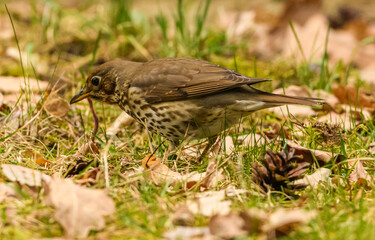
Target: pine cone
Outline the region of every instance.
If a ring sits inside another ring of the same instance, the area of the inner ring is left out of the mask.
[[[274,190],[279,191],[283,189],[296,189],[302,187],[298,185],[290,185],[290,183],[297,179],[302,178],[307,169],[310,164],[306,162],[301,162],[302,156],[298,155],[294,155],[295,149],[291,148],[289,151],[285,149],[283,152],[274,153],[270,150],[267,150],[266,155],[262,160],[263,165],[256,163],[253,164],[253,177],[254,181],[258,184],[265,190]]]

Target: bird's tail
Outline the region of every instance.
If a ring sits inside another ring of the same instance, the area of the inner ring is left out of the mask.
[[[315,98],[311,98],[299,97],[282,95],[269,93],[265,93],[261,94],[261,100],[267,104],[269,106],[279,106],[291,104],[295,105],[299,105],[314,106],[321,105],[325,102],[321,99]]]
[[[296,105],[317,106],[322,104],[325,102],[321,99],[315,98],[310,98],[290,96],[270,93],[258,90],[251,87],[251,89],[247,89],[247,94],[242,97],[238,98],[238,96],[236,102],[238,103],[232,108],[238,109],[242,111],[246,111],[250,112],[266,108],[270,108],[285,105],[292,105],[290,104]]]
[[[321,105],[324,103],[324,99],[314,98],[298,97],[294,96],[290,96],[265,92],[262,91],[254,88],[251,89],[254,95],[252,96],[253,100],[258,98],[258,100],[263,102],[270,106],[279,106],[291,104],[297,105],[316,106]]]

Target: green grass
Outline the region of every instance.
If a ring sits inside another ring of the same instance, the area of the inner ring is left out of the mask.
[[[207,59],[250,76],[276,80],[262,85],[258,88],[268,91],[293,84],[305,85],[311,88],[329,91],[331,82],[347,82],[349,76],[355,76],[355,67],[351,65],[346,66],[340,63],[333,67],[328,65],[329,56],[326,54],[316,71],[305,55],[305,62],[297,65],[286,59],[268,60],[248,55],[241,42],[228,44],[224,31],[206,27],[210,8],[215,2],[208,0],[196,2],[177,0],[173,9],[163,9],[153,18],[133,10],[131,1],[113,1],[83,5],[76,9],[65,7],[56,1],[31,1],[32,14],[29,23],[14,15],[11,3],[1,14],[12,16],[12,25],[15,37],[11,45],[18,48],[21,63],[16,71],[17,75],[25,77],[25,83],[32,75],[45,82],[57,78],[68,79],[67,86],[62,92],[65,99],[70,99],[80,88],[90,70],[96,63],[118,57],[133,60],[175,56],[186,56]],[[141,175],[139,180],[123,177],[127,172],[140,166],[142,158],[152,150],[158,147],[158,155],[163,156],[168,146],[159,135],[149,134],[136,123],[121,128],[116,136],[107,136],[106,130],[121,112],[119,108],[95,102],[95,107],[100,120],[100,127],[97,136],[100,140],[101,152],[110,143],[108,154],[109,193],[116,204],[116,211],[103,230],[90,233],[89,239],[155,239],[162,238],[164,233],[176,227],[171,220],[171,214],[179,204],[193,198],[198,189],[184,191],[180,186],[170,187],[166,183],[158,186]],[[37,109],[33,100],[38,99],[29,89],[21,93],[12,111],[1,114],[0,141],[0,164],[11,163],[37,169],[47,174],[65,173],[73,159],[62,160],[61,156],[72,156],[89,138],[94,125],[92,116],[86,103],[80,103],[72,107],[67,117],[59,119],[50,116],[41,109]],[[345,164],[338,165],[330,163],[326,166],[333,171],[331,178],[338,180],[331,185],[323,184],[317,189],[300,190],[291,198],[284,193],[271,192],[265,196],[251,193],[241,195],[241,199],[234,197],[228,197],[232,202],[232,211],[241,211],[251,208],[257,208],[269,212],[281,207],[293,207],[317,211],[317,216],[305,226],[294,231],[286,239],[371,239],[375,232],[374,223],[375,211],[373,205],[374,189],[350,185],[347,180],[351,169]],[[284,119],[266,110],[255,113],[221,135],[222,139],[229,135],[236,139],[243,135],[251,135],[262,132],[267,124],[278,123],[288,130],[307,147],[343,154],[350,158],[363,157],[374,157],[368,150],[369,144],[375,141],[375,126],[372,119],[365,121],[348,130],[338,128],[339,138],[334,141],[324,138],[312,119],[301,129],[289,119]],[[0,202],[0,239],[21,239],[62,237],[64,233],[58,223],[52,219],[54,210],[43,203],[43,193],[34,198],[26,188],[16,185],[15,189],[23,196],[20,200]],[[252,179],[252,163],[258,162],[268,149],[279,151],[283,148],[275,140],[265,144],[257,144],[253,147],[241,146],[235,141],[235,150],[228,157],[223,144],[215,159],[224,170],[225,180],[214,189],[219,190],[229,185],[256,192]],[[183,156],[176,164],[172,159],[165,161],[167,166],[182,173],[195,171],[204,172],[208,163],[208,159],[200,163]],[[27,46],[33,46],[29,53],[37,53],[47,62],[50,69],[38,73],[38,62],[22,62],[22,56],[27,50]],[[41,153],[51,164],[44,168],[24,157],[23,153],[28,150]],[[200,215],[195,215],[195,226],[207,226],[210,218]],[[105,189],[106,183],[103,174],[91,188]],[[374,161],[367,161],[365,167],[373,176]],[[75,177],[76,179],[93,167],[88,167]],[[0,173],[0,182],[7,182],[6,177]],[[38,10],[37,4],[43,5],[45,11]],[[85,160],[94,160],[94,156],[88,155]],[[29,34],[27,29],[41,34]],[[103,163],[99,161],[99,168],[104,169]],[[317,169],[314,164],[308,173]],[[194,17],[188,17],[191,12],[196,13]],[[248,239],[257,239],[256,234]],[[77,49],[71,47],[77,45],[82,47]],[[19,117],[14,119],[16,113]]]

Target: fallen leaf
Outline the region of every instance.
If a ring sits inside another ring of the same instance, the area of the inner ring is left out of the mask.
[[[47,88],[48,84],[48,82],[43,81],[39,81],[35,79],[31,78],[26,78],[26,80],[22,77],[1,76],[0,77],[0,91],[3,93],[20,93],[23,88],[24,90],[27,85],[27,89],[33,92],[39,92],[43,91]]]
[[[217,185],[217,184],[225,179],[223,172],[223,168],[217,168],[217,164],[216,161],[210,161],[208,165],[204,175],[204,181],[199,185],[205,189],[203,190],[207,190],[211,189]]]
[[[340,103],[339,99],[335,96],[332,94],[320,89],[321,90],[316,90],[312,91],[312,97],[322,99],[324,100],[323,106],[323,110],[328,111],[338,111],[338,106]]]
[[[371,68],[368,68],[360,70],[360,75],[361,79],[362,79],[368,83],[370,83],[373,87],[375,84],[375,67]]]
[[[272,124],[267,125],[264,127],[269,129],[268,130],[264,130],[263,132],[268,138],[273,139],[280,136],[284,136],[287,139],[291,139],[291,134],[286,128],[286,127],[281,128],[281,125],[278,123],[274,123]]]
[[[107,134],[112,135],[116,135],[120,127],[124,127],[129,125],[130,123],[134,122],[134,118],[133,118],[125,112],[122,112],[116,119],[112,124],[107,130]]]
[[[23,155],[24,157],[30,159],[36,163],[41,166],[46,166],[50,164],[50,161],[47,160],[43,158],[42,154],[29,150],[28,150],[23,153]]]
[[[79,148],[75,155],[81,156],[89,154],[89,153],[94,154],[98,154],[100,153],[97,146],[96,145],[93,141],[88,141],[90,142],[86,143]]]
[[[300,25],[305,25],[307,21],[311,18],[316,14],[321,12],[322,10],[322,0],[289,0],[285,2],[284,9],[279,18],[277,22],[278,25],[286,24],[290,21],[292,21]]]
[[[324,168],[318,168],[314,173],[310,175],[306,175],[304,178],[300,179],[297,180],[292,183],[292,185],[300,185],[309,186],[315,189],[316,188],[318,187],[321,182],[325,183],[330,182],[330,177],[331,173],[332,173],[330,169]]]
[[[174,225],[185,226],[193,226],[195,222],[193,213],[190,211],[186,204],[178,204],[178,205],[176,208],[176,209],[171,217],[171,220]]]
[[[12,28],[11,22],[9,20],[5,15],[1,15],[3,16],[0,16],[0,39],[6,41],[10,41],[11,39],[14,35]]]
[[[348,178],[349,182],[360,185],[361,186],[368,186],[368,183],[372,183],[374,179],[373,178],[365,169],[361,160],[359,159],[350,159],[349,158],[348,163],[349,166],[352,170]]]
[[[266,222],[268,217],[266,213],[263,210],[255,208],[251,208],[246,210],[239,213],[242,219],[243,218],[245,222],[246,229],[250,234],[262,232],[262,226],[264,226]]]
[[[268,233],[268,236],[275,236],[270,239],[277,238],[287,236],[295,229],[300,226],[309,222],[313,218],[318,214],[314,211],[305,211],[298,209],[290,209],[280,208],[270,215],[267,223],[262,228],[264,232]]]
[[[169,169],[167,166],[162,163],[161,164],[161,159],[157,159],[155,155],[152,155],[148,154],[143,158],[142,163],[142,165],[145,170],[147,170],[147,177],[148,179],[153,181],[156,185],[159,185],[166,182],[167,180],[173,186],[183,181],[182,175]]]
[[[51,177],[36,170],[16,165],[10,164],[3,164],[1,165],[3,173],[10,181],[13,181],[17,182],[22,185],[27,185],[31,187],[41,187],[42,185],[42,181],[49,182],[51,179]]]
[[[247,227],[245,221],[240,215],[236,213],[231,212],[225,215],[215,215],[211,217],[209,224],[210,233],[221,238],[228,239],[232,239],[234,238],[248,235]]]
[[[205,216],[212,216],[216,214],[228,214],[230,211],[230,207],[232,202],[228,200],[224,200],[225,198],[225,191],[224,190],[220,191],[204,192],[196,194],[193,199],[189,199],[186,203],[190,211],[194,214],[201,214]]]
[[[246,189],[238,189],[233,186],[234,185],[229,185],[225,190],[226,196],[231,197],[235,197],[233,196],[239,197],[241,193],[242,194],[249,193],[250,191]]]
[[[342,127],[347,130],[350,130],[353,126],[354,128],[354,123],[352,120],[351,114],[344,113],[342,114],[338,114],[335,112],[331,112],[317,119],[318,122],[325,122],[333,124],[336,124]]]
[[[103,177],[103,170],[100,168],[98,166],[87,171],[80,177],[76,180],[76,183],[82,185],[94,185],[97,183],[98,179],[102,174]]]
[[[311,97],[309,89],[307,87],[301,86],[292,85],[286,88],[280,88],[276,89],[271,93],[275,94],[288,95],[288,96],[301,97],[307,98]]]
[[[179,226],[167,232],[164,235],[165,238],[173,240],[184,239],[192,239],[196,238],[209,237],[210,235],[209,228],[207,227],[183,227]]]
[[[369,108],[374,109],[375,107],[375,100],[374,96],[370,93],[367,93],[361,89],[357,88],[359,87],[348,85],[350,86],[345,86],[341,84],[333,84],[332,89],[333,94],[335,95],[342,104],[347,104],[351,105],[356,106],[359,108]]]
[[[95,160],[86,161],[81,159],[77,159],[79,160],[73,161],[67,166],[67,169],[65,173],[64,172],[64,176],[69,177],[80,174],[81,172],[82,171],[91,165],[94,161]],[[92,164],[95,165],[92,167],[97,167],[98,165],[97,161],[96,163],[95,161],[96,165]]]
[[[370,69],[370,68],[374,69],[375,67],[375,44],[364,44],[364,46],[361,46],[358,50],[358,52],[354,59],[354,62],[357,64],[359,69]],[[374,37],[372,36],[371,36],[372,38]]]
[[[15,191],[13,187],[11,187],[9,183],[0,183],[0,203],[6,202],[8,199],[15,198],[21,198],[21,196]]]
[[[156,158],[156,156],[151,154],[147,154],[142,160],[142,165],[144,169],[148,169],[152,166],[158,164],[162,163],[160,158]]]
[[[147,178],[153,181],[157,186],[168,181],[171,186],[181,183],[185,183],[185,188],[190,189],[198,184],[199,190],[203,191],[211,189],[217,185],[217,183],[225,179],[223,173],[223,169],[218,169],[215,162],[210,162],[207,167],[206,171],[202,173],[194,172],[188,173],[183,175],[170,169],[165,165],[161,163],[161,159],[157,159],[155,155],[147,154],[142,161],[142,165],[145,170],[147,170]]]
[[[53,178],[52,180],[44,185],[46,193],[46,204],[55,207],[54,219],[60,223],[64,230],[66,238],[83,238],[88,236],[90,230],[101,230],[105,225],[105,221],[104,216],[112,214],[115,209],[115,205],[112,199],[108,197],[104,190],[90,189],[75,184],[69,179],[65,179]]]
[[[47,113],[53,115],[54,117],[61,118],[65,117],[68,114],[70,107],[69,103],[61,97],[55,92],[52,92],[47,98],[44,104],[44,108]]]
[[[296,105],[287,105],[289,106],[285,106],[270,108],[269,110],[277,115],[285,117],[287,117],[290,115],[298,117],[309,117],[316,116],[317,114],[317,112],[316,112],[308,106]]]
[[[231,136],[226,136],[225,139],[225,152],[228,156],[229,155],[233,152],[234,149],[235,151],[235,148],[233,140]]]
[[[375,154],[375,142],[373,142],[369,144],[369,151],[371,154]]]
[[[251,133],[251,134],[240,136],[236,139],[239,141],[242,141],[241,145],[251,147],[260,146],[266,144],[268,141],[267,137],[256,133]]]
[[[344,158],[344,156],[340,154],[332,154],[332,153],[320,150],[315,150],[306,148],[291,141],[288,141],[287,144],[288,149],[294,148],[295,150],[295,155],[302,155],[303,157],[303,161],[308,162],[311,164],[315,163],[315,159],[317,160],[320,165],[324,165],[326,163],[330,162],[332,158],[337,158],[336,161],[339,162]]]

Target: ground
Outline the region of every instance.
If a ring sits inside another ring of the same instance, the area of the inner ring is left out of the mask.
[[[89,239],[140,239],[179,238],[214,239],[229,238],[252,239],[371,239],[374,234],[374,156],[375,128],[373,118],[374,109],[375,41],[374,3],[370,1],[267,0],[260,6],[258,1],[165,1],[47,1],[5,1],[0,8],[0,162],[0,239],[78,238]],[[96,102],[94,107],[99,118],[99,130],[93,136],[96,145],[90,142],[95,122],[87,101],[69,106],[68,101],[82,86],[93,67],[114,58],[141,61],[174,56],[201,58],[235,70],[248,76],[273,79],[256,87],[265,91],[325,99],[323,106],[277,108],[256,112],[222,134],[208,156],[200,156],[208,140],[183,142],[175,154],[166,155],[168,145],[161,136],[151,133],[122,113],[120,108]]]

